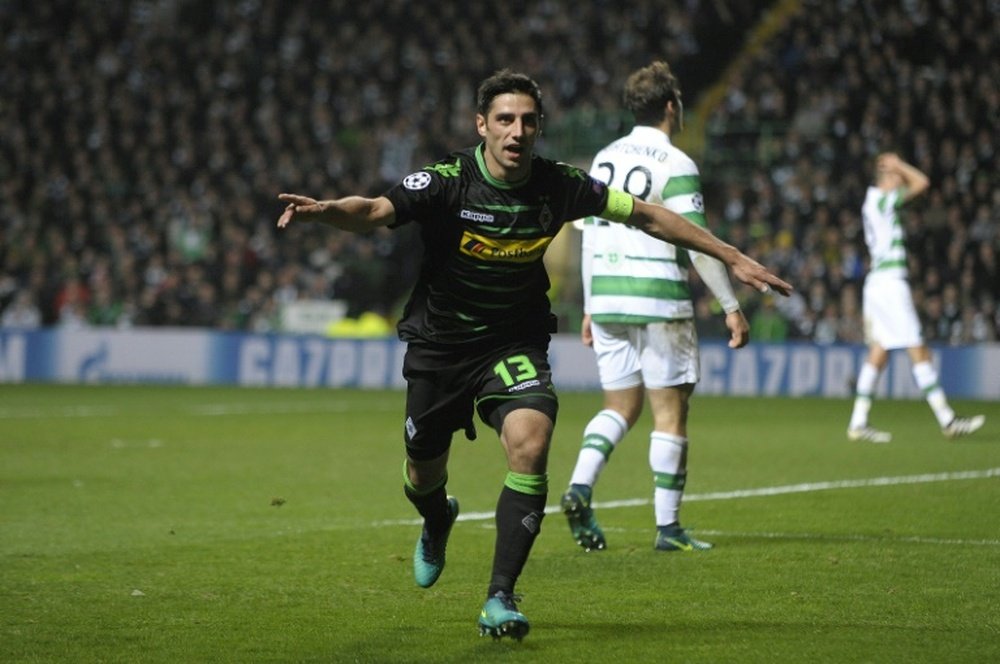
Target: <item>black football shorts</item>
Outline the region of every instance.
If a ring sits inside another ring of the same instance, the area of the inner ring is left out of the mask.
[[[547,341],[536,343],[521,342],[496,349],[470,351],[410,344],[404,358],[403,375],[407,382],[405,433],[404,438],[408,455],[414,460],[430,460],[438,457],[449,449],[454,431],[464,430],[467,438],[475,438],[473,411],[499,434],[504,419],[509,412],[521,408],[529,408],[542,412],[555,422],[558,409],[558,400],[552,383]]]

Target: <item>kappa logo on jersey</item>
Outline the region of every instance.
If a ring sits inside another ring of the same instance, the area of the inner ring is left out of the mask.
[[[535,261],[541,257],[552,240],[552,236],[528,240],[513,240],[489,238],[467,231],[463,235],[460,246],[462,254],[486,261],[525,263]]]
[[[459,214],[460,218],[481,223],[493,223],[495,220],[495,216],[491,214],[472,211],[466,209],[462,209]]]
[[[411,174],[405,177],[402,182],[405,188],[416,191],[427,188],[431,182],[431,176],[428,172],[420,171]]]

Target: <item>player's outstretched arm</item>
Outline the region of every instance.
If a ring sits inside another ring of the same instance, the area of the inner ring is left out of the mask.
[[[793,289],[791,285],[773,274],[756,261],[701,227],[691,223],[679,215],[661,206],[650,204],[635,198],[633,210],[626,223],[633,225],[653,236],[668,242],[715,257],[727,265],[737,279],[762,292],[776,291],[784,295],[789,295]]]
[[[343,230],[358,232],[366,232],[381,226],[387,226],[395,220],[395,209],[387,197],[369,198],[357,196],[350,196],[334,200],[319,200],[297,194],[281,193],[278,197],[286,206],[277,223],[278,228],[284,228],[293,221],[312,221],[324,223]]]

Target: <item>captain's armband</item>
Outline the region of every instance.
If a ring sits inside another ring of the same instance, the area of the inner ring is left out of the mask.
[[[606,208],[599,216],[608,220],[623,223],[627,221],[633,212],[634,206],[634,199],[631,194],[609,187]]]

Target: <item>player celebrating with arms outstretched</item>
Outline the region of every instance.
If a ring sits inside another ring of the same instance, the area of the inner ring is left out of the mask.
[[[300,221],[319,221],[340,229],[360,232],[412,222],[419,224],[424,250],[420,273],[398,326],[399,337],[408,344],[402,370],[406,380],[404,493],[425,521],[413,557],[415,581],[423,588],[435,584],[444,568],[447,541],[458,514],[458,502],[446,493],[448,459],[453,433],[462,430],[472,436],[474,412],[498,434],[508,460],[495,515],[496,534],[491,576],[478,622],[481,634],[524,638],[530,623],[515,604],[514,588],[540,530],[548,491],[547,456],[558,407],[547,354],[554,321],[547,295],[549,284],[543,261],[544,251],[565,222],[592,215],[635,226],[659,238],[715,256],[728,265],[736,277],[754,287],[788,293],[792,287],[731,246],[662,207],[647,204],[588,176],[583,170],[533,154],[543,119],[542,95],[530,77],[504,69],[483,81],[478,90],[476,127],[482,142],[418,170],[376,198],[353,196],[324,201],[290,193],[278,196],[287,206],[278,221],[279,228]]]

